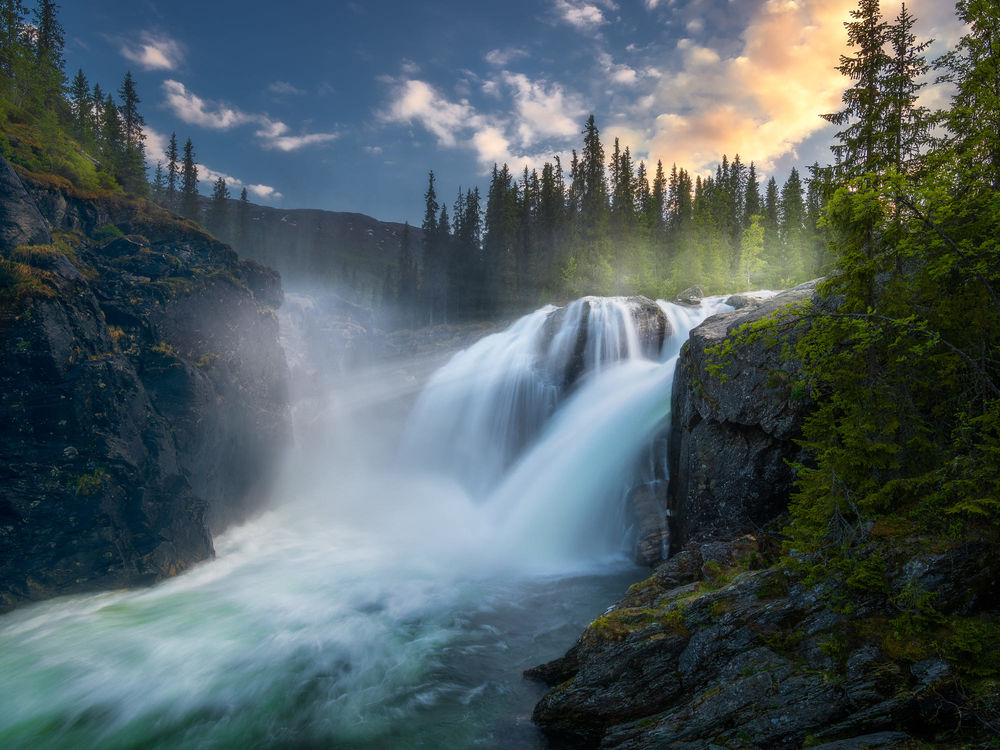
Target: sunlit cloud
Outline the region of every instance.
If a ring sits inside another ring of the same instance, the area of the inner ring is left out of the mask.
[[[396,87],[392,101],[387,110],[380,115],[384,121],[413,124],[418,123],[435,135],[440,145],[446,147],[456,147],[460,134],[469,129],[475,129],[485,124],[484,120],[466,99],[455,102],[449,100],[426,81],[410,79],[404,81]]]
[[[652,158],[701,170],[719,160],[723,153],[738,154],[767,168],[776,159],[794,151],[797,145],[826,125],[820,114],[838,110],[845,82],[835,67],[846,49],[846,33],[843,24],[856,0],[767,0],[743,33],[744,46],[736,57],[724,57],[712,49],[686,39],[679,42],[675,52],[683,60],[679,70],[663,75],[654,93],[649,151]]]
[[[168,36],[147,31],[143,31],[139,36],[139,41],[123,41],[120,48],[121,54],[127,59],[137,64],[144,70],[174,70],[182,63],[184,55],[180,44]]]

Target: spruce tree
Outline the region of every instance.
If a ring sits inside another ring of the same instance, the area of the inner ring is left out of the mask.
[[[39,0],[34,15],[35,24],[34,43],[36,70],[33,76],[36,90],[33,104],[55,113],[63,104],[62,94],[65,78],[63,74],[65,34],[58,20],[58,5],[52,0]]]
[[[957,4],[958,17],[970,30],[962,36],[956,48],[935,63],[935,67],[942,71],[941,80],[955,87],[950,108],[938,117],[948,130],[943,146],[957,156],[959,167],[957,175],[962,184],[975,191],[983,190],[1000,191],[1000,85],[1000,40],[997,33],[1000,28],[1000,5],[989,0],[959,0]]]
[[[218,236],[228,236],[229,232],[228,221],[230,192],[224,178],[219,176],[213,185],[209,217],[209,230]]]
[[[70,108],[74,135],[86,145],[90,145],[92,140],[92,105],[90,85],[82,69],[78,70],[71,83],[69,92],[70,96]]]
[[[167,162],[166,169],[166,188],[165,201],[167,206],[172,210],[177,210],[178,206],[178,193],[180,169],[179,155],[177,141],[175,132],[172,132],[170,138],[166,155]]]
[[[885,102],[883,84],[890,60],[885,50],[888,40],[888,26],[880,15],[879,0],[860,0],[858,8],[851,11],[852,21],[845,23],[848,33],[848,45],[856,50],[855,56],[842,55],[837,69],[853,83],[842,95],[843,108],[835,113],[823,115],[830,122],[843,128],[837,133],[838,142],[833,150],[846,174],[852,176],[878,172],[884,165],[885,124],[884,120]]]
[[[25,66],[30,50],[25,32],[26,13],[22,0],[0,0],[0,80],[3,86],[3,91],[16,104],[23,103],[21,89],[27,86]]]
[[[129,192],[140,193],[145,192],[146,178],[145,149],[144,145],[145,137],[143,130],[145,123],[143,116],[138,112],[138,105],[141,101],[137,93],[132,75],[127,71],[119,92],[122,103],[119,108],[124,138],[124,149],[122,171],[123,185]]]
[[[198,169],[196,164],[192,141],[188,137],[184,147],[181,171],[181,214],[195,221],[200,221],[200,214],[198,202]]]
[[[929,114],[926,108],[917,105],[917,98],[924,84],[921,78],[930,68],[922,54],[930,44],[930,40],[918,43],[913,32],[914,19],[903,2],[899,15],[888,29],[888,36],[892,53],[886,71],[884,81],[886,107],[885,128],[888,165],[901,173],[910,168],[921,149],[928,142]]]

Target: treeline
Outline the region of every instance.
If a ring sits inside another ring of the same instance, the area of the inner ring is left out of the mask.
[[[668,298],[695,283],[710,293],[752,287],[785,287],[820,274],[827,262],[826,243],[819,222],[829,190],[829,172],[814,165],[805,179],[794,168],[780,187],[773,176],[762,185],[755,164],[725,156],[711,176],[692,175],[675,164],[667,175],[660,161],[652,173],[615,139],[608,162],[593,115],[587,120],[581,153],[573,152],[567,173],[558,156],[539,171],[526,169],[516,178],[507,165],[494,168],[484,207],[478,189],[459,191],[451,212],[439,202],[433,172],[425,195],[423,262],[417,265],[412,248],[405,246],[388,296],[394,296],[404,320],[417,323],[482,317],[585,294],[641,294]]]
[[[0,5],[0,100],[7,131],[14,131],[19,124],[31,123],[45,143],[49,163],[37,162],[28,155],[26,168],[41,168],[70,180],[82,188],[113,189],[119,186],[130,193],[148,196],[143,130],[144,120],[137,107],[141,103],[131,72],[126,74],[117,92],[118,100],[98,84],[91,86],[81,69],[68,84],[64,68],[65,34],[58,19],[58,5],[52,0],[40,0],[30,15],[21,0],[1,0]],[[95,163],[87,164],[86,159],[73,148],[58,146],[59,136],[71,137]],[[6,136],[3,145],[9,157],[19,150]]]

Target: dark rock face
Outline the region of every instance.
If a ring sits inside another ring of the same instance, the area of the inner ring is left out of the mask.
[[[809,282],[765,301],[757,301],[732,312],[713,316],[694,329],[679,358],[673,385],[670,466],[671,547],[677,550],[695,535],[730,536],[762,526],[784,510],[794,477],[788,463],[803,457],[795,442],[811,402],[791,392],[797,365],[782,358],[780,344],[764,343],[737,346],[726,358],[721,378],[707,374],[708,348],[721,344],[739,325],[760,320],[787,305],[812,300],[816,282]]]
[[[49,226],[27,193],[21,181],[7,161],[0,156],[0,252],[7,251],[21,245],[47,244],[52,241]]]
[[[30,188],[44,206],[59,209],[51,215],[55,230],[90,231],[109,222],[132,233],[106,243],[71,237],[73,262],[53,248],[21,248],[16,258],[38,281],[37,289],[18,299],[0,299],[0,487],[0,611],[21,602],[74,591],[149,583],[174,574],[213,554],[210,533],[253,512],[265,494],[288,433],[287,374],[273,307],[282,300],[277,273],[257,264],[240,261],[232,250],[191,226],[145,204],[120,198],[90,199],[52,189]]]
[[[871,597],[859,602],[850,616],[832,609],[821,589],[808,587],[781,569],[762,567],[772,545],[764,538],[744,537],[728,543],[693,544],[658,568],[650,579],[635,585],[613,609],[593,622],[563,658],[527,671],[525,676],[555,686],[536,706],[533,719],[558,747],[593,747],[638,750],[658,748],[802,748],[805,739],[828,748],[911,747],[913,736],[962,724],[960,688],[952,668],[942,659],[930,658],[903,669],[871,639],[845,637],[856,620],[879,622],[888,603]],[[975,547],[947,552],[951,564],[934,567],[954,586],[964,580],[982,551]],[[986,569],[998,573],[995,559]],[[979,608],[991,602],[981,597]]]

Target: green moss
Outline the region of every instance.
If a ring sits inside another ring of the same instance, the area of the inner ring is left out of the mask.
[[[101,243],[105,243],[112,240],[120,238],[125,236],[123,232],[114,224],[109,223],[97,228],[91,233],[91,238],[96,242]]]
[[[98,468],[92,472],[78,477],[75,484],[76,494],[82,496],[88,496],[94,494],[100,490],[104,482],[109,476],[103,468]]]
[[[98,169],[97,162],[85,153],[78,143],[71,139],[53,122],[48,122],[43,118],[37,118],[0,98],[0,152],[24,176],[29,176],[36,185],[60,189],[71,188],[82,191],[121,191],[120,187],[111,175]]]

